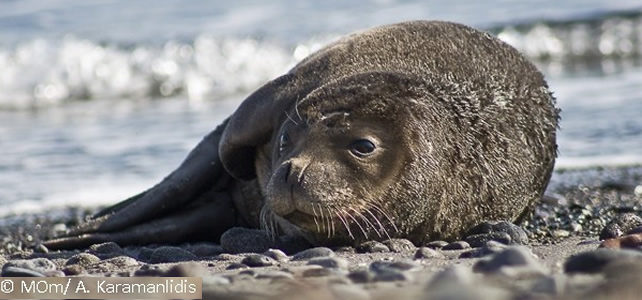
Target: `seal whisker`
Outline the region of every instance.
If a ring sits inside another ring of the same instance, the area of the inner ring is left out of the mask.
[[[289,120],[293,122],[294,124],[298,126],[299,124],[292,118],[291,117],[287,111],[285,111],[285,114]]]
[[[352,216],[353,215],[346,213],[344,210],[344,212],[360,229],[365,238],[368,239],[368,236],[366,232],[362,226],[358,221],[357,219]]]
[[[320,232],[320,228],[317,218],[318,217],[317,214],[316,209],[315,211],[314,205],[311,205],[311,206],[313,213],[313,219],[316,226],[317,231]]]
[[[375,203],[371,203],[370,206],[378,212],[382,214],[388,221],[393,227],[398,234],[400,232],[398,228],[392,218],[380,207],[376,204]]]
[[[376,233],[378,237],[381,237],[382,235],[374,225],[374,224],[370,222],[370,220],[365,217],[362,213],[351,207],[350,206],[350,210],[351,210],[358,216],[363,220],[366,226],[366,230],[368,228],[372,228]]]
[[[377,223],[380,229],[386,236],[389,240],[391,238],[387,230],[380,221],[378,217],[373,214],[370,209],[372,208],[365,208],[365,210]]]
[[[348,233],[349,236],[354,240],[355,238],[351,231],[349,226],[344,216],[341,214],[342,210],[338,209],[337,208],[336,214],[338,218],[342,223],[344,226],[344,227]]]
[[[320,211],[321,217],[322,230],[321,232],[325,231],[325,217],[320,203],[317,203],[318,206]]]

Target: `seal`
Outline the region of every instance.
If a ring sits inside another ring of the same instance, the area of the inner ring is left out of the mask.
[[[316,245],[342,245],[369,239],[407,238],[418,244],[428,240],[458,238],[468,229],[484,220],[516,220],[527,215],[544,192],[553,169],[557,148],[555,139],[559,112],[542,74],[515,49],[488,34],[460,24],[435,21],[414,21],[378,27],[345,37],[310,55],[284,75],[269,82],[247,97],[233,114],[199,143],[177,170],[151,189],[104,210],[61,237],[44,243],[49,248],[75,248],[106,241],[122,244],[171,243],[197,239],[217,240],[224,231],[235,226],[267,229],[270,234],[302,237]]]

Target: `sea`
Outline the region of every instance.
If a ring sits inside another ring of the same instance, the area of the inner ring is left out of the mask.
[[[267,81],[282,74],[307,55],[345,34],[383,24],[419,19],[455,21],[488,31],[517,48],[533,61],[544,73],[562,111],[561,127],[558,135],[559,155],[556,166],[557,170],[642,164],[642,4],[639,0],[435,1],[369,0],[292,1],[108,0],[79,1],[63,0],[0,0],[0,216],[25,212],[42,211],[67,205],[92,206],[113,203],[150,187],[178,166],[192,147],[236,108],[249,93]]]

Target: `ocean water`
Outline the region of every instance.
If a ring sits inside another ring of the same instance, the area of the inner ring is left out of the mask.
[[[174,169],[197,142],[235,109],[248,93],[268,80],[282,74],[302,58],[341,35],[373,26],[412,19],[438,19],[459,22],[489,31],[522,51],[544,72],[562,110],[557,168],[642,164],[642,5],[637,1],[614,0],[528,1],[412,1],[379,0],[369,1],[325,1],[293,4],[289,1],[192,1],[112,0],[90,1],[50,0],[0,1],[0,215],[45,209],[65,205],[92,205],[113,203],[150,186]]]

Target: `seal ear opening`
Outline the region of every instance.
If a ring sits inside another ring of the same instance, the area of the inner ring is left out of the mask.
[[[231,116],[221,138],[219,145],[219,153],[221,161],[225,169],[232,177],[242,180],[251,180],[256,178],[255,162],[256,148],[268,142],[271,137],[272,131],[282,112],[289,104],[290,97],[282,94],[288,89],[284,87],[294,75],[287,74],[269,82],[260,88],[243,101],[239,107]]]

